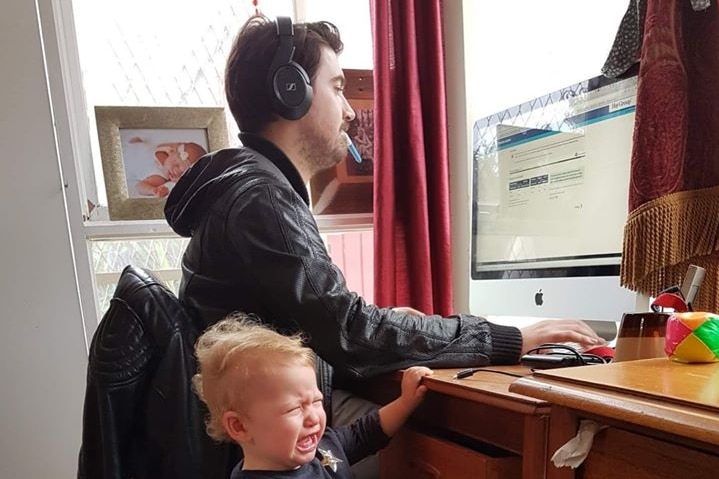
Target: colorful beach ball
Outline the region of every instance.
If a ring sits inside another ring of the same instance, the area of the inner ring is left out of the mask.
[[[683,313],[675,313],[668,319],[666,327],[665,352],[669,358],[676,361],[689,363],[702,362],[714,362],[719,361],[719,315],[714,313],[698,312],[687,312]]]

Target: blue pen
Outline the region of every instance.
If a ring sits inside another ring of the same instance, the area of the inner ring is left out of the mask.
[[[353,143],[347,132],[343,132],[346,140],[348,149],[354,159],[358,164],[362,164],[362,158],[359,153],[357,149]]]

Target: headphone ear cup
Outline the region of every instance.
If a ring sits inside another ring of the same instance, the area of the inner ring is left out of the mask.
[[[308,112],[311,105],[313,94],[313,90],[308,76],[306,72],[301,66],[294,62],[290,62],[280,66],[274,73],[271,84],[272,89],[271,96],[275,110],[280,116],[289,120],[296,120],[302,117]]]

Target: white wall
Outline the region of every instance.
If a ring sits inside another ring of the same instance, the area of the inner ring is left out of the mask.
[[[464,40],[466,44],[466,57],[467,105],[470,122],[469,128],[470,146],[473,122],[497,112],[556,90],[601,74],[600,69],[607,57],[618,27],[629,2],[625,0],[554,0],[548,1],[524,0],[504,1],[500,0],[482,1],[464,0]]]
[[[470,251],[471,183],[470,166],[471,138],[468,134],[471,130],[468,114],[465,81],[465,62],[463,8],[464,1],[446,2],[443,6],[443,23],[445,39],[445,55],[448,138],[448,150],[450,166],[450,200],[453,288],[453,310],[457,312],[468,312],[470,301],[470,266],[471,256]]]
[[[2,241],[0,249],[0,385],[0,475],[3,479],[51,477],[66,478],[75,476],[80,437],[86,356],[81,316],[60,167],[57,153],[35,1],[4,0],[0,20],[0,145],[3,153],[0,180],[0,224],[2,228]]]

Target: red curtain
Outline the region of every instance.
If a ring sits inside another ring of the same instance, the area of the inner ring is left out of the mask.
[[[374,220],[375,242],[375,303],[381,306],[410,306],[428,314],[450,314],[452,306],[447,133],[441,0],[371,0],[372,22],[374,45]]]
[[[635,290],[655,295],[660,291],[680,282],[690,263],[705,267],[707,271],[704,284],[695,303],[695,309],[719,311],[719,13],[715,2],[706,10],[694,11],[690,1],[662,0],[647,0],[643,28],[629,197],[630,214],[626,223],[622,267],[622,283]]]

